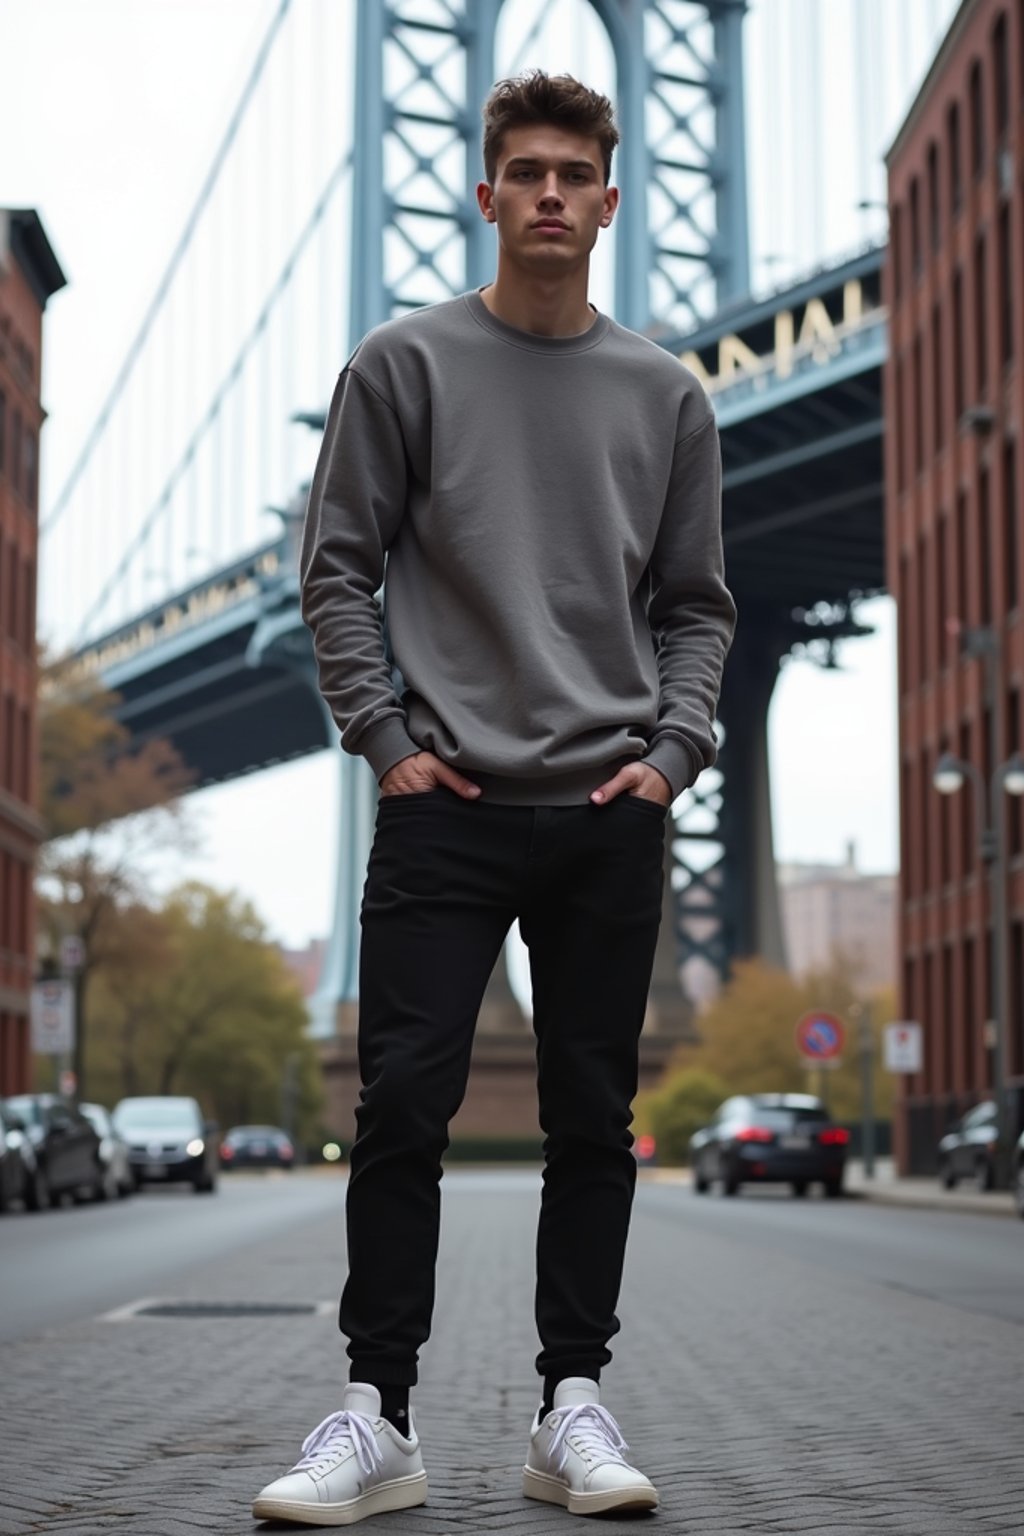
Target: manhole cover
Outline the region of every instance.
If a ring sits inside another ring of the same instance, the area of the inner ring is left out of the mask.
[[[179,1318],[211,1318],[256,1317],[313,1314],[321,1309],[315,1304],[204,1302],[163,1302],[144,1306],[135,1312],[136,1316]]]

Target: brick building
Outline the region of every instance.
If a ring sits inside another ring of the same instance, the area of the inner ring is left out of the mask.
[[[47,300],[64,285],[64,277],[35,211],[0,209],[0,1095],[30,1087],[29,997],[34,968],[33,868],[42,828],[36,807],[36,685],[35,622],[37,573],[39,440],[44,414],[40,399],[42,316]]]
[[[957,795],[941,796],[932,785],[937,761],[946,752],[973,766],[985,781],[1024,743],[1024,515],[1024,389],[1024,0],[964,0],[889,154],[890,243],[884,281],[891,336],[885,383],[887,561],[899,613],[901,832],[900,952],[902,1013],[925,1027],[923,1072],[903,1081],[896,1149],[905,1167],[925,1173],[934,1167],[935,1142],[951,1117],[989,1092],[993,1081],[992,916],[987,867],[979,854],[978,801],[969,778]],[[1024,1113],[1024,823],[1020,801],[1007,799],[1008,999],[1005,1021],[1007,1080],[1014,1115]],[[988,644],[991,663],[976,653]]]

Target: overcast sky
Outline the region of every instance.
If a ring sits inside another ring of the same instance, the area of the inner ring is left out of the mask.
[[[0,0],[0,55],[6,60],[0,102],[0,205],[37,207],[70,282],[47,311],[44,399],[50,418],[43,438],[42,502],[45,511],[63,481],[153,291],[221,135],[277,0]],[[851,144],[849,67],[837,74],[829,66],[856,58],[849,0],[753,0],[747,34],[752,223],[758,277],[795,270],[818,250],[844,251],[879,228],[879,215],[856,214],[857,198],[885,195],[880,155],[953,0],[857,0],[867,19],[878,18],[878,47],[867,62],[880,103],[870,137]],[[851,839],[864,869],[891,870],[897,862],[893,617],[888,598],[864,606],[860,617],[878,627],[875,638],[843,647],[842,670],[823,673],[804,661],[785,666],[776,693],[770,729],[777,855],[784,860],[839,861]],[[296,944],[327,929],[332,873],[325,851],[336,826],[336,777],[331,753],[193,796],[202,853],[163,876],[186,873],[249,893],[277,937]],[[826,177],[819,197],[810,196],[800,144],[808,139],[808,91],[818,100]],[[800,112],[781,117],[776,101],[793,98],[790,81],[803,59]],[[527,59],[547,67],[580,67],[576,58],[550,57],[558,42],[547,39],[548,54]],[[511,0],[527,21],[538,13],[537,0]],[[787,168],[773,183],[764,160],[767,154]],[[312,11],[326,0],[295,0]],[[775,139],[759,130],[766,113]]]

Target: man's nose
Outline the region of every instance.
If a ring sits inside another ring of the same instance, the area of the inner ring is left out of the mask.
[[[539,199],[541,204],[550,204],[554,203],[561,207],[564,200],[560,189],[556,172],[552,170],[544,180]]]

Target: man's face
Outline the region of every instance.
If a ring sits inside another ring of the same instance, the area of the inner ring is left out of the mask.
[[[478,186],[478,200],[485,219],[497,224],[501,249],[516,263],[553,277],[579,264],[593,249],[599,230],[610,225],[618,202],[618,190],[605,186],[601,151],[596,139],[551,125],[530,125],[508,130],[498,159],[493,187],[484,182]]]

